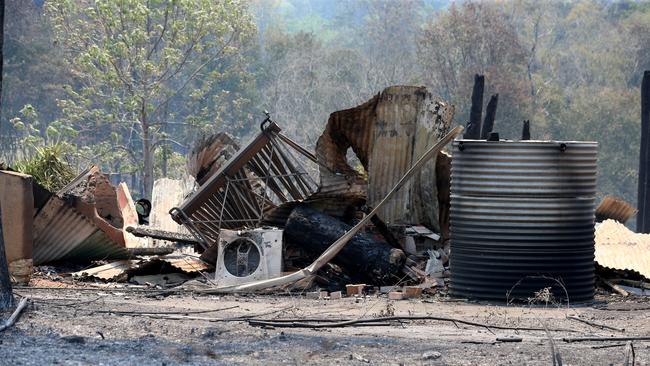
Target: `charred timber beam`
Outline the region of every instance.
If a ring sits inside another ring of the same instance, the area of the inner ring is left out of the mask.
[[[481,122],[483,102],[484,86],[484,76],[475,74],[474,85],[471,98],[471,104],[470,117],[464,137],[466,139],[479,139],[481,134]]]
[[[499,95],[494,93],[491,97],[487,105],[485,119],[484,119],[481,131],[481,139],[488,139],[492,131],[493,131],[496,113],[498,102]]]
[[[147,237],[155,239],[163,240],[187,244],[199,244],[199,242],[191,235],[180,233],[165,231],[142,226],[134,227],[130,226],[126,228],[126,231],[138,237]]]
[[[530,121],[528,120],[524,120],[523,122],[522,135],[521,140],[529,140],[531,139],[530,128]]]

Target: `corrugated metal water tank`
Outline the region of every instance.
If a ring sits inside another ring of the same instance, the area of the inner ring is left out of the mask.
[[[584,302],[594,298],[594,215],[597,163],[597,142],[456,140],[453,144],[451,183],[451,291],[453,295],[472,299],[506,301],[515,299],[526,300],[534,297],[536,292],[550,286],[556,299],[566,301],[565,288],[570,302]]]

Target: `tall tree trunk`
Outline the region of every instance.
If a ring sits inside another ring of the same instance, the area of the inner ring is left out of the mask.
[[[13,306],[13,296],[11,282],[9,274],[7,260],[5,250],[4,239],[2,227],[2,207],[0,207],[0,311],[8,309]]]
[[[5,310],[13,306],[13,296],[11,283],[9,275],[7,260],[5,250],[5,246],[2,225],[2,208],[0,204],[0,310]],[[0,113],[2,110],[2,102],[1,97],[2,93],[3,57],[4,31],[4,18],[5,2],[2,0],[0,3]]]
[[[151,199],[153,186],[153,149],[150,131],[146,113],[146,103],[143,101],[142,105],[141,118],[143,134],[142,136],[143,140],[143,161],[144,165],[143,180],[143,186],[144,192],[142,192],[143,196],[148,199]]]
[[[646,70],[643,77],[641,89],[641,142],[639,166],[638,191],[637,204],[639,211],[637,215],[637,232],[642,233],[650,233],[650,153],[650,70]]]

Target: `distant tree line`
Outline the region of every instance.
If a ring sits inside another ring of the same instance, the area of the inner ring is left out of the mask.
[[[0,122],[2,154],[10,163],[29,157],[37,147],[49,144],[66,145],[70,160],[81,167],[91,163],[100,163],[105,171],[140,175],[144,186],[131,188],[146,196],[155,177],[179,177],[183,174],[184,156],[199,135],[224,130],[245,140],[256,131],[265,108],[290,136],[308,147],[313,147],[330,112],[360,104],[390,84],[422,84],[457,106],[456,123],[467,123],[474,74],[485,74],[487,96],[499,93],[495,129],[504,138],[518,138],[523,120],[531,120],[532,139],[599,140],[599,193],[615,194],[635,203],[640,121],[639,87],[643,70],[650,69],[650,2],[626,1],[583,1],[565,2],[525,0],[450,3],[430,0],[273,0],[175,1],[153,0],[51,0],[44,3],[21,0],[7,0],[4,107]]]

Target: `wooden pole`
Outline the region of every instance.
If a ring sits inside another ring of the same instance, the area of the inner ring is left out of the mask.
[[[5,250],[4,239],[2,227],[2,207],[0,207],[0,311],[8,309],[12,307],[14,302],[6,255]],[[4,0],[0,0],[0,78],[0,111],[2,110],[1,106],[2,84],[3,49],[4,33],[4,12],[5,4]]]
[[[484,85],[484,76],[476,74],[475,77],[473,90],[471,100],[470,120],[469,121],[464,136],[465,139],[479,139],[481,134],[481,122],[483,101]]]
[[[644,72],[641,89],[641,141],[639,167],[638,190],[637,205],[639,211],[637,215],[637,232],[642,233],[650,233],[650,172],[649,168],[650,160],[650,69]]]
[[[493,131],[499,95],[494,93],[491,97],[487,105],[485,119],[484,119],[481,131],[481,139],[488,139],[492,131]]]

